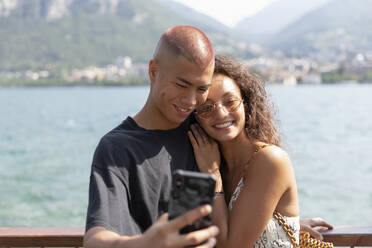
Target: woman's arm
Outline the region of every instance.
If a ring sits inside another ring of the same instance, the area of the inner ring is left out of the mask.
[[[298,208],[296,188],[294,173],[288,156],[281,148],[274,146],[270,146],[257,153],[252,161],[246,170],[243,188],[238,198],[235,202],[229,217],[228,235],[223,247],[252,247],[256,241],[264,231],[275,210],[279,210],[283,215],[294,216],[298,215]],[[279,201],[285,198],[285,204]],[[286,194],[293,194],[289,196]]]

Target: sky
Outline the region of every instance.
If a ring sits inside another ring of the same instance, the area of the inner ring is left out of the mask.
[[[176,0],[174,1],[179,2],[200,12],[212,17],[216,19],[227,26],[232,27],[240,21],[246,17],[254,15],[268,5],[277,0],[227,0],[229,1],[221,0]]]

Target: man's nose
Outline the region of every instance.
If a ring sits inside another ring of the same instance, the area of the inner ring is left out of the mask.
[[[193,92],[189,92],[191,93],[186,94],[181,97],[181,103],[186,105],[189,106],[196,106],[198,102],[197,95]]]

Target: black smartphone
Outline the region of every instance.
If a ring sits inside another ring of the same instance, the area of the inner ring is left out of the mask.
[[[172,187],[168,210],[170,220],[182,214],[201,205],[208,204],[213,205],[213,199],[215,190],[216,178],[212,174],[181,170],[177,170],[173,173],[172,182]],[[187,226],[180,230],[182,234],[205,228],[211,225],[212,221],[211,213],[208,215],[199,219],[192,224]]]

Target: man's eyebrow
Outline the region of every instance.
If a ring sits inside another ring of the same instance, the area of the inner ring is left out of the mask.
[[[181,77],[176,76],[177,79],[189,85],[190,86],[194,85],[189,81]],[[211,87],[211,84],[206,84],[208,85],[204,85],[199,88],[208,89]]]
[[[192,83],[187,80],[177,76],[176,78],[181,81],[191,86],[194,85]]]
[[[207,84],[207,85],[200,86],[200,88],[207,90],[211,87],[211,84]]]

